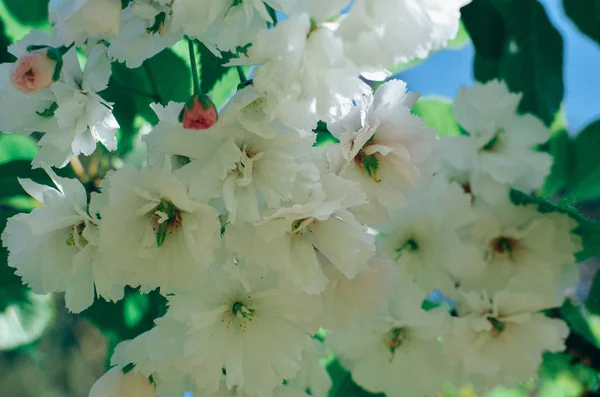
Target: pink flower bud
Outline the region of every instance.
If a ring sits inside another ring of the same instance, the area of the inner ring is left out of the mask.
[[[12,69],[10,78],[13,85],[16,89],[24,93],[34,93],[48,87],[53,84],[54,80],[53,78],[57,64],[55,60],[50,59],[47,55],[47,49],[41,49],[29,53],[21,57],[15,64]]]
[[[216,109],[213,103],[207,98],[204,105],[197,96],[195,97],[191,108],[186,104],[183,111],[183,127],[186,129],[202,130],[210,128],[216,123],[218,116]]]

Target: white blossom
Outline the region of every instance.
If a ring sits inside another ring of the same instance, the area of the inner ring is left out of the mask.
[[[437,288],[450,297],[454,292],[456,287],[463,282],[484,274],[485,266],[479,250],[464,243],[460,240],[458,231],[464,226],[476,222],[477,216],[471,205],[471,196],[465,193],[459,185],[447,182],[443,177],[435,177],[423,183],[411,192],[408,203],[403,209],[393,213],[391,223],[382,230],[382,247],[395,262],[405,276],[410,277],[425,291],[432,292]]]
[[[321,323],[324,328],[336,330],[349,325],[364,318],[368,318],[379,311],[385,306],[385,302],[392,296],[397,284],[400,275],[393,262],[378,257],[374,257],[368,261],[368,267],[363,270],[350,280],[343,273],[331,265],[325,266],[324,272],[328,279],[327,287],[323,293],[323,300],[324,308]]]
[[[100,210],[102,221],[100,225],[100,246],[104,266],[122,274],[122,278],[130,285],[135,286],[140,285],[149,291],[160,286],[162,294],[192,287],[203,275],[205,267],[212,261],[214,252],[219,245],[220,225],[216,210],[204,203],[191,199],[186,186],[166,169],[146,168],[139,170],[126,164],[123,168],[108,174],[101,187],[106,204]]]
[[[562,320],[550,318],[538,311],[549,308],[544,303],[544,299],[533,293],[516,293],[505,290],[489,296],[484,293],[471,292],[463,295],[457,306],[458,316],[454,321],[446,344],[447,354],[452,362],[459,363],[466,380],[473,381],[481,393],[485,393],[500,384],[508,387],[512,387],[535,376],[542,359],[542,353],[546,351],[555,352],[562,351],[565,347],[564,342],[570,330]]]
[[[34,131],[45,133],[38,142],[41,148],[33,163],[34,167],[39,167],[43,164],[62,167],[75,155],[81,154],[90,155],[96,148],[96,143],[101,142],[108,150],[115,150],[117,145],[115,134],[119,127],[111,111],[111,105],[102,99],[96,92],[104,90],[107,86],[111,71],[110,63],[102,46],[95,46],[90,51],[84,72],[82,72],[74,48],[63,56],[64,65],[62,69],[61,78],[49,87],[32,94],[25,94],[16,90],[8,80],[10,64],[3,64],[0,68],[2,91],[0,102],[0,128],[6,132],[30,133]],[[50,39],[43,32],[33,31],[16,45],[10,47],[10,51],[19,57],[27,53],[27,47],[33,45],[57,45],[55,39]]]
[[[10,77],[14,64],[10,63],[0,64],[0,130],[5,133],[12,133],[29,134],[34,131],[47,132],[59,132],[59,127],[54,117],[44,117],[40,114],[50,108],[56,99],[52,91],[48,88],[29,94],[19,91],[12,85]],[[16,43],[8,47],[8,51],[18,59],[28,54],[27,47],[33,45],[59,46],[59,42],[54,38],[48,37],[43,31],[33,30]]]
[[[492,203],[497,203],[505,198],[510,188],[530,192],[542,186],[552,164],[552,158],[549,154],[536,151],[534,147],[547,141],[550,137],[550,132],[539,119],[530,114],[521,115],[517,114],[517,107],[522,97],[521,94],[510,93],[505,83],[498,81],[492,81],[486,84],[477,83],[471,88],[462,88],[455,99],[453,112],[457,121],[469,135],[457,137],[443,137],[439,142],[438,154],[442,160],[440,172],[444,173],[447,164],[453,169],[468,173],[470,188],[474,194]]]
[[[362,321],[328,334],[327,341],[348,367],[355,382],[368,391],[374,393],[384,393],[388,396],[416,396],[431,395],[442,390],[450,370],[443,356],[442,344],[437,339],[444,334],[451,317],[442,310],[425,311],[421,309],[421,303],[426,296],[417,287],[408,283],[399,283],[397,292],[389,301],[387,307]]]
[[[517,206],[507,201],[503,205],[490,206],[481,201],[476,207],[479,219],[463,228],[460,232],[463,241],[477,249],[486,266],[485,272],[465,283],[465,288],[482,289],[491,294],[503,290],[509,285],[524,291],[536,291],[549,289],[555,306],[560,305],[567,289],[575,290],[578,282],[579,273],[575,254],[583,248],[581,238],[573,232],[578,227],[578,223],[565,214],[555,213],[540,213],[535,205]]]
[[[341,116],[343,103],[359,96],[369,88],[358,78],[360,70],[345,57],[342,41],[335,36],[335,23],[312,24],[308,15],[302,14],[281,22],[273,29],[259,32],[255,42],[248,50],[248,60],[240,61],[261,64],[254,70],[253,81],[256,89],[264,93],[268,99],[266,113],[282,120],[288,125],[303,130],[313,130],[318,120],[330,121]]]
[[[89,397],[156,397],[156,393],[154,388],[147,377],[130,371],[124,375],[123,368],[119,366],[115,366],[102,376],[92,387],[90,391]]]
[[[50,0],[49,7],[49,21],[54,24],[58,34],[66,45],[70,44],[74,42],[80,44],[90,37],[99,36],[109,36],[116,35],[119,31],[119,27],[121,11],[121,0]]]
[[[156,328],[123,346],[118,359],[135,363],[138,370],[146,375],[157,373],[163,380],[173,378],[182,384],[186,376],[195,383],[194,393],[216,393],[219,389],[224,370],[227,388],[254,395],[267,396],[286,379],[293,378],[300,369],[303,351],[312,344],[310,334],[317,331],[312,321],[319,315],[320,303],[318,298],[285,290],[274,275],[259,277],[246,273],[235,275],[215,269],[212,279],[207,280],[191,292],[169,297],[169,310],[165,317],[158,320]],[[229,258],[229,265],[235,272],[239,271]]]
[[[179,0],[173,3],[173,14],[174,24],[187,35],[201,40],[210,48],[216,48],[220,50],[236,52],[236,49],[254,41],[258,32],[267,28],[267,23],[275,22],[272,18],[267,7],[289,14],[298,10],[305,0],[269,0],[265,1],[259,0],[232,1],[214,0]]]
[[[400,207],[406,203],[406,196],[421,175],[421,169],[427,166],[435,139],[435,131],[425,127],[424,122],[416,116],[411,114],[410,110],[418,98],[418,94],[406,93],[406,83],[397,80],[393,80],[381,85],[373,95],[365,95],[360,103],[355,107],[339,122],[330,126],[331,133],[340,140],[339,144],[329,145],[327,154],[332,172],[345,178],[359,182],[369,198],[369,205],[361,209],[368,215],[361,216],[373,223],[384,218],[387,211]]]
[[[175,44],[182,36],[182,32],[173,26],[172,9],[173,0],[134,0],[123,12],[119,34],[111,39],[108,54],[120,62],[124,62],[128,68],[137,68],[146,60],[157,54],[164,49]]]
[[[7,226],[2,235],[3,244],[9,251],[8,263],[36,293],[43,294],[57,291],[66,293],[66,305],[72,312],[80,312],[92,304],[95,295],[94,290],[96,285],[98,294],[112,300],[117,300],[123,298],[123,284],[114,276],[104,271],[97,260],[96,231],[98,219],[87,213],[87,199],[85,189],[78,180],[59,177],[50,169],[45,169],[58,189],[35,183],[28,179],[20,179],[20,183],[27,193],[44,205],[27,214],[18,214],[8,220]]]
[[[39,142],[41,149],[34,162],[35,167],[45,163],[61,167],[65,165],[73,155],[90,155],[95,151],[97,142],[101,143],[109,150],[115,150],[117,146],[115,135],[119,126],[112,112],[111,104],[103,100],[97,93],[104,90],[107,86],[111,72],[110,63],[106,55],[102,45],[92,48],[84,71],[82,72],[74,50],[70,50],[64,57],[64,65],[61,79],[53,84],[50,88],[54,95],[57,107],[50,117],[56,118],[59,127],[59,131],[47,131]]]
[[[355,277],[359,272],[367,267],[367,262],[375,253],[374,239],[347,209],[365,201],[357,184],[342,179],[331,174],[321,176],[321,182],[314,185],[309,199],[304,203],[295,204],[290,207],[282,207],[253,227],[249,225],[229,226],[226,235],[227,246],[243,259],[247,265],[275,271],[281,273],[293,284],[307,293],[318,294],[324,290],[328,281],[323,270],[324,265],[330,263],[349,278]]]
[[[446,45],[447,41],[455,37],[458,31],[460,18],[460,8],[471,2],[468,0],[356,0],[347,16],[341,24],[338,34],[344,39],[347,49],[347,55],[357,64],[361,66],[390,67],[400,62],[405,62],[414,58],[425,58],[429,53]]]
[[[322,362],[327,359],[328,355],[324,344],[314,338],[311,346],[304,351],[300,371],[294,378],[287,381],[286,386],[303,392],[309,390],[311,396],[320,397],[326,397],[332,386],[332,380]]]
[[[210,129],[200,131],[183,129],[177,119],[174,112],[161,121],[152,133],[144,138],[151,150],[158,150],[167,154],[187,157],[192,161],[176,172],[180,177],[191,184],[191,195],[202,200],[219,199],[228,214],[228,222],[233,223],[247,221],[259,221],[266,210],[278,208],[282,202],[306,196],[311,186],[318,178],[318,169],[308,160],[312,153],[312,145],[315,139],[314,135],[301,136],[293,131],[278,130],[275,136],[268,138],[273,132],[273,126],[265,125],[263,136],[257,134],[260,125],[251,120],[247,122],[235,122],[243,110],[232,106],[231,112],[239,115],[229,117],[226,112],[218,123]]]

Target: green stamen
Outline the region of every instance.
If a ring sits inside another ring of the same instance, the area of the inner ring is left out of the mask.
[[[251,308],[247,308],[243,303],[238,301],[233,304],[231,312],[236,316],[244,318],[250,318],[254,316],[255,310]]]
[[[398,348],[399,348],[408,337],[408,330],[405,328],[394,328],[389,331],[385,338],[385,342],[386,346],[393,355]]]
[[[152,217],[153,228],[156,233],[156,243],[158,247],[162,246],[166,238],[167,234],[171,234],[181,226],[182,218],[180,211],[171,202],[161,198],[159,205],[154,209]]]
[[[489,317],[487,318],[488,322],[492,325],[492,333],[494,337],[498,336],[503,333],[506,327],[506,324],[494,317]]]

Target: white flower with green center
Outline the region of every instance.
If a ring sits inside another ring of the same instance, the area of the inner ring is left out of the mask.
[[[133,286],[141,285],[146,291],[160,287],[162,293],[173,292],[193,286],[204,275],[205,267],[213,260],[213,253],[220,243],[220,224],[216,210],[204,203],[191,199],[184,184],[168,171],[164,169],[147,168],[139,170],[131,166],[125,166],[117,171],[109,173],[101,186],[103,197],[97,198],[105,201],[104,207],[100,209],[102,220],[100,227],[100,248],[105,266],[123,274],[124,281]]]
[[[314,185],[309,199],[304,203],[280,208],[261,222],[254,225],[247,224],[228,226],[225,236],[228,247],[245,261],[246,266],[270,269],[281,274],[300,289],[311,294],[320,294],[329,282],[323,271],[323,265],[329,262],[348,278],[354,278],[361,270],[366,269],[368,260],[375,254],[374,238],[367,230],[347,209],[365,202],[364,196],[356,183],[350,182],[331,174],[321,176],[321,182]]]
[[[175,0],[135,0],[123,11],[119,34],[111,39],[108,52],[111,57],[126,64],[127,68],[137,68],[146,60],[159,53],[164,49],[173,45],[182,38],[182,32],[173,26],[173,14],[172,7]]]
[[[315,135],[300,136],[297,132],[284,129],[272,124],[263,124],[265,133],[261,135],[257,134],[261,123],[246,115],[246,106],[230,106],[227,111],[222,112],[222,116],[215,126],[205,131],[184,130],[176,121],[174,112],[165,119],[144,139],[150,150],[189,158],[190,162],[176,171],[177,176],[191,185],[190,194],[197,199],[205,201],[217,198],[227,212],[228,223],[248,222],[260,221],[266,210],[279,208],[281,203],[304,197],[319,176],[319,171],[312,161],[316,150],[313,146]]]
[[[575,254],[583,248],[581,238],[575,233],[578,223],[565,214],[555,213],[539,213],[536,205],[517,206],[507,201],[503,205],[489,206],[483,202],[477,203],[476,208],[479,219],[463,228],[460,233],[463,242],[476,248],[485,263],[485,272],[478,277],[470,279],[463,284],[466,289],[484,290],[491,294],[502,290],[511,285],[513,289],[536,292],[548,297],[554,306],[560,306],[567,291],[576,289],[579,279],[579,271]]]
[[[456,288],[466,279],[470,280],[484,273],[485,265],[479,250],[466,244],[460,240],[458,232],[462,227],[476,221],[477,216],[471,205],[471,196],[465,193],[458,184],[447,182],[444,177],[436,176],[424,182],[410,193],[407,206],[392,214],[390,224],[380,229],[381,246],[406,277],[412,278],[424,291],[431,292],[438,289],[451,298],[455,294]]]
[[[107,273],[98,261],[96,230],[99,219],[87,213],[87,196],[84,188],[78,180],[58,177],[50,168],[44,168],[58,189],[35,183],[27,178],[19,180],[26,192],[44,205],[34,209],[28,214],[19,214],[9,219],[6,228],[2,234],[3,245],[9,250],[8,264],[16,269],[16,273],[38,294],[46,294],[57,291],[66,293],[66,306],[73,312],[80,312],[92,304],[95,295],[94,290],[95,286],[99,294],[110,300],[117,300],[123,298],[123,285],[116,276]]]
[[[210,394],[219,391],[223,374],[227,389],[237,388],[237,392],[253,395],[268,395],[286,379],[292,379],[300,370],[303,351],[311,346],[311,335],[317,331],[314,321],[320,310],[320,302],[318,298],[287,290],[273,274],[259,277],[244,271],[234,276],[216,268],[210,273],[212,277],[201,283],[191,292],[169,297],[169,312],[157,321],[157,325],[150,333],[141,336],[118,349],[118,360],[136,363],[136,368],[145,375],[156,373],[165,382],[183,382],[186,378],[192,382],[193,392]],[[229,265],[234,266],[229,258]]]
[[[447,168],[468,172],[470,188],[474,195],[492,203],[499,203],[507,196],[510,188],[530,192],[541,187],[552,166],[552,158],[549,154],[538,151],[536,147],[546,142],[550,137],[550,130],[538,119],[530,114],[521,115],[517,113],[517,107],[523,95],[511,93],[504,82],[492,81],[486,84],[477,83],[471,88],[462,88],[455,99],[453,111],[455,118],[469,136],[445,137],[440,140],[438,150],[441,161],[440,173],[445,174]]]
[[[350,371],[355,382],[368,391],[374,393],[384,393],[389,396],[401,396],[433,395],[441,391],[451,372],[443,355],[443,348],[439,339],[444,333],[450,322],[450,316],[444,311],[435,310],[426,312],[420,308],[425,295],[418,287],[409,283],[398,283],[396,293],[381,310],[349,326],[329,332],[327,336],[327,342],[340,357]]]
[[[535,376],[542,361],[542,354],[547,351],[558,352],[565,348],[564,342],[569,332],[568,326],[561,320],[549,318],[539,311],[549,308],[542,297],[533,293],[516,293],[506,290],[493,295],[471,292],[463,295],[457,303],[458,318],[455,319],[445,345],[447,349],[448,359],[460,365],[464,382],[473,382],[479,393],[486,393],[500,384],[506,387],[512,387]]]
[[[359,105],[352,108],[348,115],[339,122],[330,126],[331,132],[340,140],[339,144],[331,145],[327,147],[331,171],[345,178],[359,182],[369,198],[369,205],[361,208],[367,216],[360,216],[371,223],[385,220],[385,213],[404,204],[408,193],[428,165],[435,139],[435,131],[425,127],[424,122],[416,116],[411,114],[411,108],[418,98],[418,94],[406,93],[406,84],[398,80],[393,80],[381,85],[373,95],[365,95]]]

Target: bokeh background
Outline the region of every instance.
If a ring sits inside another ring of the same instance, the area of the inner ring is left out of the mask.
[[[130,290],[125,300],[117,304],[99,303],[82,315],[74,316],[64,309],[63,297],[59,294],[42,297],[32,295],[24,289],[16,289],[5,281],[11,277],[4,268],[0,273],[0,397],[86,397],[92,384],[107,369],[109,353],[117,341],[133,336],[152,325],[152,320],[163,307],[159,297],[142,295]],[[580,32],[565,14],[561,0],[541,0],[552,22],[562,35],[565,47],[564,64],[565,97],[561,115],[552,129],[565,131],[573,138],[585,127],[600,117],[600,45]],[[461,29],[457,38],[446,49],[433,54],[426,60],[393,67],[394,77],[407,81],[409,89],[423,94],[422,103],[429,103],[427,109],[420,108],[429,124],[440,127],[451,114],[451,102],[460,87],[474,83],[473,68],[475,49],[465,29]],[[600,341],[600,317],[589,315],[581,318],[590,333],[588,341],[570,340],[568,352],[547,356],[540,371],[540,378],[516,389],[498,389],[491,394],[496,397],[511,396],[517,397],[534,396],[551,397],[597,395],[600,365],[600,344],[589,343],[590,338]],[[5,50],[10,43],[17,41],[32,29],[50,30],[47,20],[47,0],[0,0],[0,62],[12,61]],[[15,177],[10,164],[32,160],[37,150],[35,138],[0,134],[0,193],[5,179]],[[35,204],[18,194],[0,194],[0,229],[15,209],[26,210]],[[573,295],[574,301],[585,301],[599,263],[593,259],[581,264],[581,286]],[[212,93],[216,105],[222,105],[237,86],[237,74],[233,71],[220,79]],[[594,199],[575,204],[587,215],[600,220],[600,204]],[[137,163],[143,161],[144,151],[137,141],[132,141],[133,148],[123,161]],[[83,166],[101,166],[102,153],[92,155],[92,160],[83,160]],[[469,389],[454,390],[450,388],[444,394],[472,397]],[[174,49],[187,62],[185,44]],[[6,267],[6,251],[0,251],[0,268]],[[141,130],[149,128],[149,124],[135,121]],[[597,12],[600,22],[600,1],[594,0],[599,7],[589,12]]]

